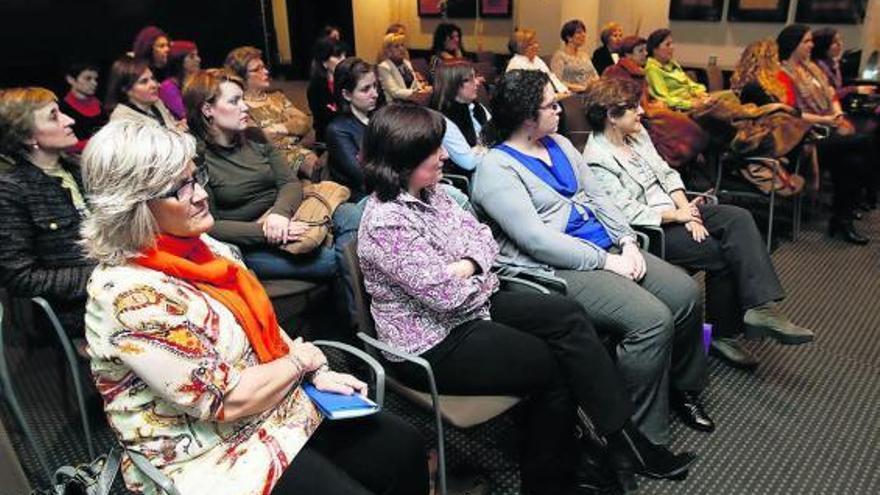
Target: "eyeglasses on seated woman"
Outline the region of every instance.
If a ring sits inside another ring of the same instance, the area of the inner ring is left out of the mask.
[[[215,223],[204,186],[207,175],[193,164],[196,144],[192,137],[148,122],[124,120],[110,123],[93,137],[83,154],[83,177],[92,211],[84,223],[83,236],[88,255],[99,263],[89,282],[86,324],[92,373],[103,397],[108,421],[125,449],[142,454],[174,483],[179,492],[239,495],[321,493],[362,494],[366,493],[425,494],[428,489],[426,454],[419,432],[387,413],[341,422],[325,422],[300,385],[311,382],[319,389],[347,394],[366,393],[366,384],[351,375],[330,371],[325,355],[313,344],[290,338],[278,324],[273,308],[261,284],[226,245],[206,235]],[[136,465],[125,462],[122,475],[129,489],[153,493],[158,490]]]
[[[499,291],[498,278],[492,270],[499,249],[489,228],[460,207],[438,183],[442,175],[444,120],[440,114],[416,105],[392,105],[375,112],[362,141],[368,197],[359,233],[358,250],[378,337],[393,348],[417,355],[431,363],[439,393],[461,395],[511,395],[524,398],[519,424],[523,437],[520,465],[523,494],[574,494],[574,468],[580,449],[573,436],[576,407],[585,411],[609,446],[599,454],[606,457],[617,479],[590,478],[578,481],[597,485],[618,484],[628,491],[636,486],[635,474],[664,478],[682,476],[696,457],[692,453],[675,454],[650,442],[629,420],[634,408],[626,393],[626,386],[580,305],[562,296]],[[387,366],[401,381],[421,390],[428,390],[421,367],[389,357]]]

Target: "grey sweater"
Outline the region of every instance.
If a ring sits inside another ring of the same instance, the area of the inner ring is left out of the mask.
[[[635,235],[623,214],[598,185],[591,171],[570,141],[558,134],[552,136],[572,164],[579,183],[579,189],[571,199],[561,195],[507,153],[498,149],[490,150],[473,176],[472,200],[479,215],[490,224],[501,249],[496,262],[509,271],[566,269],[571,270],[587,270],[602,269],[607,253],[600,247],[565,233],[571,208],[589,208],[604,227],[614,243],[619,246],[624,238],[634,239]]]

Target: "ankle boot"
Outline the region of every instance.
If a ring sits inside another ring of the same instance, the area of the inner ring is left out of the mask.
[[[623,428],[607,436],[607,447],[608,459],[624,492],[631,493],[638,489],[638,485],[634,475],[638,474],[647,477],[657,479],[684,479],[689,468],[698,457],[693,453],[687,451],[676,455],[667,448],[652,443],[628,420]]]
[[[858,233],[855,229],[852,220],[847,220],[837,217],[833,217],[829,222],[828,232],[830,237],[835,237],[840,236],[844,241],[858,245],[864,245],[868,243],[869,239]]]

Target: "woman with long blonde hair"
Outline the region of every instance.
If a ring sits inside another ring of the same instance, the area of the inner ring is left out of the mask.
[[[754,103],[759,105],[774,102],[772,101],[789,104],[794,96],[788,94],[786,87],[780,80],[781,65],[779,61],[778,47],[775,41],[771,39],[762,39],[747,46],[743,52],[731,80],[731,89],[740,95],[741,101]]]

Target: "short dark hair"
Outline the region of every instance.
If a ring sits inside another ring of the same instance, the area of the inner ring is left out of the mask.
[[[363,164],[366,190],[370,193],[375,193],[378,199],[384,202],[393,200],[403,191],[407,189],[409,180],[413,172],[420,164],[440,147],[446,127],[445,119],[438,113],[422,106],[403,103],[384,107],[376,112],[371,118],[362,141],[361,160]]]
[[[560,37],[563,42],[566,43],[576,34],[578,30],[586,31],[586,26],[582,21],[577,19],[573,19],[565,23],[562,27],[560,33]]]
[[[98,65],[93,63],[80,61],[74,61],[67,64],[64,69],[64,76],[69,76],[76,80],[84,71],[93,71],[99,74],[100,70]]]
[[[316,41],[312,51],[313,57],[310,72],[310,77],[316,79],[327,78],[327,71],[323,64],[331,57],[340,57],[349,53],[348,47],[344,42],[336,40],[329,36],[323,36]]]
[[[776,39],[778,47],[780,61],[784,62],[790,58],[801,42],[810,31],[808,26],[801,24],[791,24],[781,30]]]
[[[815,61],[818,60],[829,60],[830,58],[828,52],[838,32],[835,28],[826,27],[817,30],[813,30],[812,33],[814,46],[811,52],[811,59]]]
[[[549,81],[548,75],[540,71],[518,69],[506,72],[498,81],[490,103],[492,118],[483,128],[482,132],[483,140],[488,146],[494,146],[508,139],[526,120],[537,118],[538,112],[542,103],[544,91]]]
[[[127,93],[138,79],[146,70],[150,68],[147,61],[143,59],[136,59],[130,56],[125,55],[114,62],[111,67],[104,106],[105,111],[110,114],[119,102],[124,102],[128,101]]]
[[[366,62],[356,57],[349,57],[338,64],[333,72],[333,97],[336,101],[336,108],[340,115],[348,113],[351,113],[351,105],[342,94],[343,90],[353,93],[361,79],[368,74],[374,73],[375,69],[372,64]]]
[[[654,50],[664,41],[672,35],[672,31],[670,29],[662,28],[654,31],[648,36],[647,40],[647,44],[646,48],[649,56],[653,56]]]
[[[619,117],[628,109],[638,107],[641,90],[639,83],[631,80],[615,78],[602,78],[590,84],[584,96],[585,106],[584,112],[589,125],[592,130],[598,132],[604,132],[607,117]]]
[[[462,30],[458,25],[450,23],[439,23],[434,32],[432,46],[432,54],[437,55],[443,51],[446,39],[454,32],[458,32],[460,40],[459,43],[459,48],[463,54],[464,52]]]

